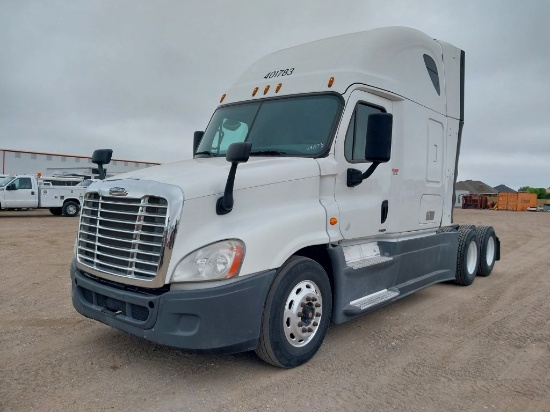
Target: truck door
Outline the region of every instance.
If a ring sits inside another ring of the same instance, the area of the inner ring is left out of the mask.
[[[5,204],[6,208],[32,208],[37,206],[37,189],[33,187],[33,183],[31,177],[18,177],[5,188]]]
[[[365,160],[365,146],[368,115],[372,113],[392,113],[392,102],[364,91],[356,90],[350,95],[338,134],[335,152],[335,156],[338,166],[338,172],[335,191],[335,196],[340,212],[340,230],[344,239],[355,239],[368,237],[385,233],[388,223],[388,219],[391,215],[390,190],[392,175],[392,159],[387,163],[380,163],[373,174],[356,187],[348,187],[347,182],[348,169],[353,168],[365,172],[371,164]]]

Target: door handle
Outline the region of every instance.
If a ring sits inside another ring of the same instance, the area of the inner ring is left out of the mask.
[[[389,209],[389,207],[388,200],[384,200],[381,205],[381,224],[383,224],[386,220],[388,215]]]

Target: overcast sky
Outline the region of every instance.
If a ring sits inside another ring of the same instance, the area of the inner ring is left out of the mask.
[[[357,0],[350,1],[300,0],[255,1],[247,0],[187,0],[175,1],[108,0],[103,1],[81,0],[51,1],[0,0],[0,148],[84,155],[89,155],[97,148],[113,148],[115,158],[157,162],[167,162],[191,157],[193,131],[204,129],[222,94],[250,64],[262,56],[279,49],[322,38],[385,26],[410,26],[461,48],[466,51],[466,87],[465,122],[458,180],[481,180],[490,185],[505,184],[515,189],[521,186],[550,187],[550,0],[473,1]]]

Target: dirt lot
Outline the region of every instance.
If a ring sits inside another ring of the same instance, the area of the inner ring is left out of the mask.
[[[80,316],[72,309],[68,271],[78,219],[51,216],[48,212],[0,212],[0,364],[0,410],[5,411],[252,411],[341,411],[484,411],[550,411],[550,266],[550,213],[456,210],[455,219],[458,223],[493,224],[502,243],[502,258],[489,278],[478,278],[470,288],[444,284],[433,286],[349,323],[331,328],[321,350],[308,364],[294,370],[282,370],[264,364],[252,353],[222,356],[189,354],[178,350],[153,344]]]

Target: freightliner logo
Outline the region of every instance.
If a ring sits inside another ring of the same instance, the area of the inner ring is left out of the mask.
[[[113,196],[124,196],[128,195],[128,193],[126,189],[122,187],[113,187],[109,189],[109,194]]]

